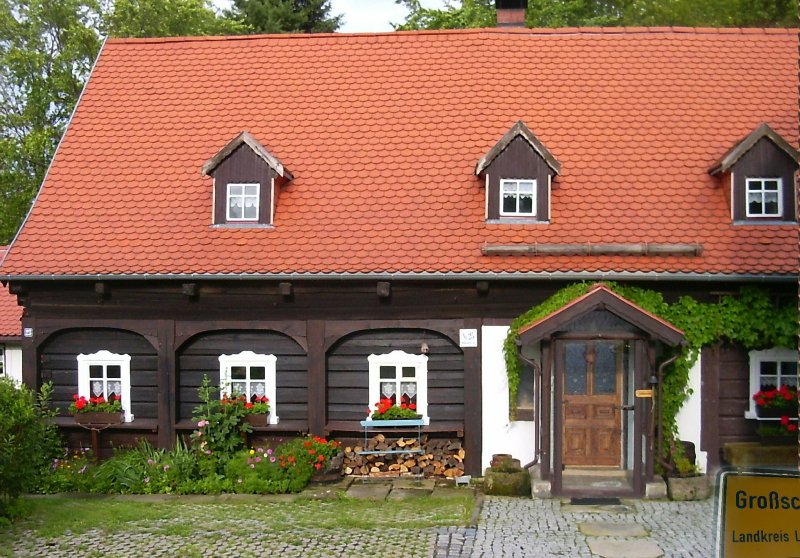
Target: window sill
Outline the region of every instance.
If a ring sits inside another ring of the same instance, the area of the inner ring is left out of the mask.
[[[145,430],[155,432],[158,430],[158,423],[157,419],[137,419],[130,422],[124,422],[108,426],[106,429],[137,430]],[[61,428],[83,428],[83,426],[75,422],[72,416],[53,417],[53,423]]]
[[[455,421],[440,421],[434,420],[428,425],[422,426],[421,431],[424,433],[455,433],[457,437],[463,437],[464,426],[463,422]],[[352,421],[333,421],[326,423],[324,430],[327,433],[356,433],[363,434],[363,428],[360,420],[354,420]],[[418,426],[410,426],[406,427],[396,427],[392,429],[395,431],[404,431],[404,430],[416,432]]]
[[[743,220],[737,220],[733,221],[733,226],[751,226],[749,225],[758,226],[797,226],[798,221],[766,218],[751,218]]]
[[[233,222],[231,223],[224,223],[212,224],[210,227],[214,229],[275,229],[275,226],[271,224],[255,223],[245,222],[239,223]]]
[[[291,432],[298,432],[305,433],[309,431],[308,425],[307,421],[291,420],[282,420],[277,424],[272,424],[262,427],[251,427],[254,432],[274,432],[278,433]],[[176,430],[183,431],[194,430],[198,428],[196,422],[191,420],[184,420],[177,422],[174,426]]]
[[[549,225],[550,221],[543,221],[535,218],[515,217],[500,217],[502,218],[487,219],[485,224],[496,225],[498,224],[503,225],[515,225],[519,224],[528,225]]]
[[[779,421],[782,419],[779,417],[760,417],[753,411],[747,410],[744,414],[744,418],[752,420],[765,421]],[[797,416],[792,415],[788,415],[790,420],[797,420]]]

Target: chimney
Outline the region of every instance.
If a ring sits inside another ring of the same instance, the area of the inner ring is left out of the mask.
[[[496,11],[497,17],[496,21],[498,27],[525,27],[525,19],[527,4],[527,0],[496,0]]]

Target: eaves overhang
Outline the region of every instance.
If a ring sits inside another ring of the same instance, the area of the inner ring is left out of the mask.
[[[779,274],[745,273],[736,274],[677,272],[672,273],[651,272],[588,271],[582,272],[387,272],[319,273],[301,272],[283,273],[277,272],[261,273],[168,273],[56,274],[0,274],[0,281],[56,281],[77,280],[108,281],[199,280],[382,280],[495,280],[499,281],[514,280],[526,280],[595,281],[599,280],[616,281],[676,281],[699,282],[759,282],[786,283],[798,281],[798,274]]]

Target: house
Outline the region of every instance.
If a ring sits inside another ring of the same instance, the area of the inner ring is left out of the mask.
[[[22,383],[22,375],[21,324],[22,308],[17,305],[17,297],[5,292],[0,295],[0,377],[8,377],[18,383]],[[5,255],[6,247],[2,246],[0,250],[0,260]]]
[[[103,432],[104,443],[120,443],[142,436],[164,447],[193,427],[191,416],[203,375],[247,393],[266,393],[273,403],[272,423],[258,431],[282,436],[306,432],[358,438],[366,407],[379,397],[403,395],[418,403],[426,434],[463,440],[467,473],[480,474],[495,453],[512,453],[524,463],[539,462],[556,492],[566,493],[561,471],[578,464],[604,465],[634,478],[628,489],[638,495],[653,474],[652,398],[627,399],[635,389],[646,393],[669,352],[683,343],[681,330],[602,286],[521,332],[522,355],[536,366],[521,382],[516,420],[512,420],[502,346],[512,320],[574,281],[609,280],[656,290],[672,301],[685,294],[710,302],[745,285],[763,285],[778,299],[796,301],[798,253],[795,184],[798,157],[797,32],[779,29],[590,28],[537,30],[505,28],[392,33],[107,40],[104,45],[29,215],[5,258],[0,274],[24,306],[24,381],[33,386],[52,379],[62,409],[77,392],[121,393],[127,422]],[[704,350],[694,367],[681,437],[695,442],[702,467],[719,467],[722,443],[753,439],[757,419],[750,417],[751,357],[743,347],[719,343]],[[761,356],[776,372],[770,380],[787,383],[795,352],[775,347]],[[588,383],[566,384],[573,368],[609,373]],[[58,421],[75,438],[85,435],[65,413]],[[597,414],[592,430],[580,429],[581,415]]]

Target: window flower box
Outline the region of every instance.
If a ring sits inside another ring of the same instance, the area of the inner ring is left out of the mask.
[[[123,421],[123,413],[117,412],[92,411],[90,412],[83,412],[73,414],[76,423],[82,425],[108,425],[121,424]]]
[[[259,413],[257,414],[249,414],[244,416],[244,422],[254,427],[265,427],[269,425],[270,413]]]
[[[752,398],[755,403],[755,408],[757,417],[762,418],[780,418],[784,416],[797,416],[798,410],[798,393],[796,388],[784,385],[776,389],[763,389],[755,393]]]

